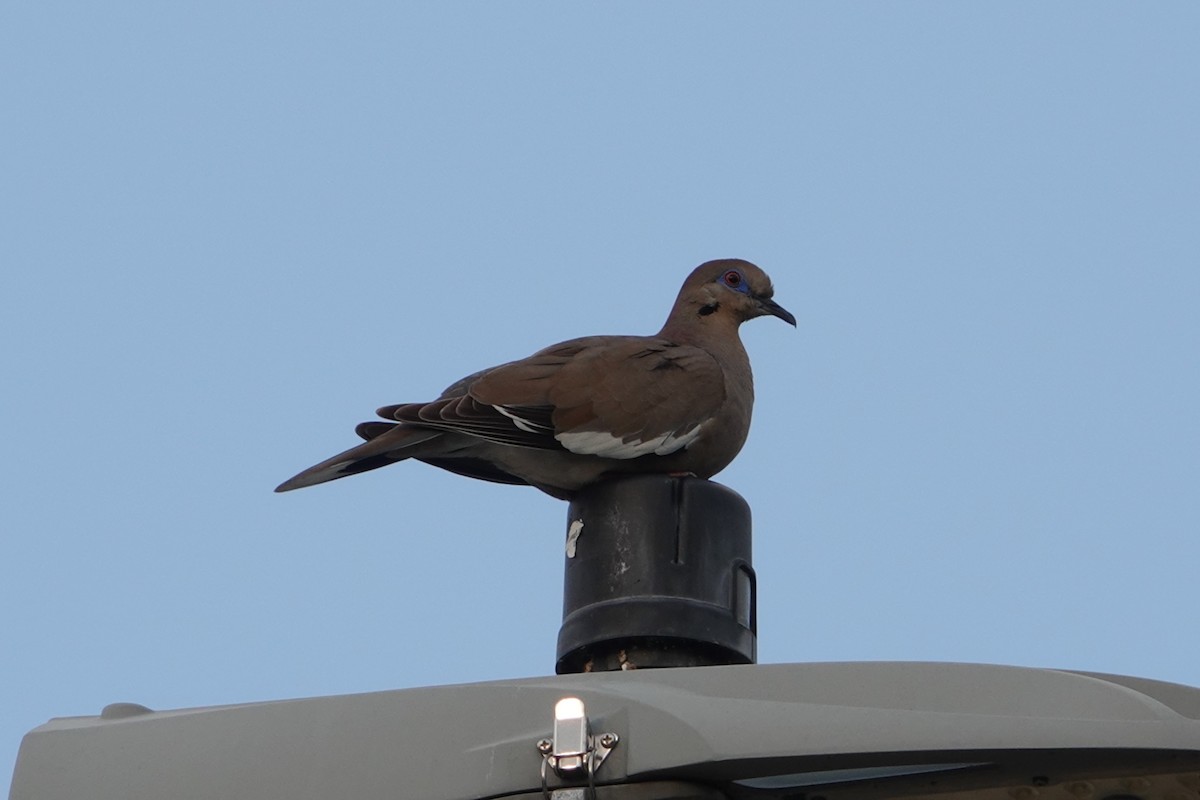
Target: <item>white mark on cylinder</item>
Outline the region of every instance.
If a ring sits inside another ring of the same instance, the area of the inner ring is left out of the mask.
[[[583,520],[574,520],[570,523],[567,535],[566,544],[566,554],[567,558],[574,558],[576,554],[578,540],[584,526]]]

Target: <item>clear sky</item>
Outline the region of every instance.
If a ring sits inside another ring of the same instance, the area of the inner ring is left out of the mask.
[[[0,773],[8,775],[22,734],[53,716],[90,715],[117,700],[163,709],[549,674],[554,669],[566,505],[532,489],[488,485],[413,463],[282,496],[270,491],[281,479],[355,442],[351,428],[382,404],[429,399],[460,376],[577,335],[656,332],[688,270],[711,257],[748,257],[768,271],[799,330],[768,319],[742,329],[756,372],[757,405],[749,445],[720,478],[754,508],[761,661],[888,660],[968,661],[1108,671],[1200,685],[1197,584],[1200,538],[1200,6],[1193,2],[927,3],[206,3],[7,3],[0,7],[0,357],[3,460],[0,486]]]

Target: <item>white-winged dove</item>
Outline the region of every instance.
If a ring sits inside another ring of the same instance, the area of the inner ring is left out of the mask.
[[[363,422],[355,430],[366,442],[305,470],[276,488],[281,492],[325,482],[412,458],[469,477],[509,484],[532,485],[557,498],[570,499],[575,491],[608,476],[624,473],[670,473],[709,478],[727,466],[742,448],[749,430],[753,400],[751,367],[737,330],[743,321],[769,314],[796,326],[795,317],[775,302],[769,276],[745,260],[731,259],[703,263],[688,276],[661,331],[653,336],[591,336],[551,345],[527,358],[477,372],[449,386],[436,401],[385,406],[376,412],[388,422]]]

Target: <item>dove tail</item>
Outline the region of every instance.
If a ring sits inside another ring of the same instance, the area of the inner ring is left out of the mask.
[[[365,423],[359,426],[359,435],[369,440],[304,470],[276,487],[275,492],[284,492],[315,485],[373,470],[408,458],[414,455],[406,450],[415,445],[442,436],[442,432],[391,424],[385,431],[377,427],[387,423]],[[365,426],[373,426],[367,431],[362,430]]]

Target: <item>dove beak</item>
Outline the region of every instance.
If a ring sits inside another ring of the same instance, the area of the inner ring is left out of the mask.
[[[797,325],[796,318],[792,314],[770,298],[757,298],[757,305],[762,314],[774,316],[790,324],[794,327]]]

